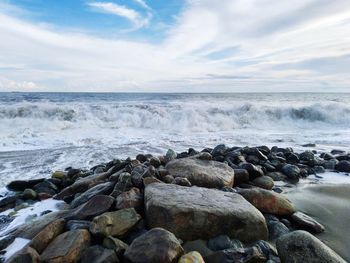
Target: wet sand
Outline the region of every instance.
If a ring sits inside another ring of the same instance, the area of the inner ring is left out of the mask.
[[[292,202],[296,205],[297,209],[313,217],[325,226],[326,229],[324,233],[317,235],[317,237],[334,250],[347,261],[350,262],[350,248],[349,250],[350,242],[350,184],[344,184],[342,185],[301,185],[286,194]]]

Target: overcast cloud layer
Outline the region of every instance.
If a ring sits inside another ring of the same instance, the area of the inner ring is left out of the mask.
[[[22,6],[15,6],[15,2],[0,0],[0,91],[121,91],[184,92],[301,91],[350,92],[350,0],[294,0],[288,1],[266,0],[190,0],[184,2],[180,12],[171,15],[176,19],[154,22],[160,16],[163,9],[152,5],[152,1],[134,0],[131,6],[115,1],[90,1],[82,2],[81,9],[88,14],[98,13],[104,16],[115,16],[130,23],[120,29],[120,23],[115,25],[121,34],[99,35],[89,30],[89,26],[73,27],[30,18],[36,16]],[[147,37],[147,33],[150,28],[159,28],[161,37]],[[98,26],[99,20],[93,21]]]

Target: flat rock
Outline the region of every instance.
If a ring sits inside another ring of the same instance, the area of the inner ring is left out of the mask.
[[[28,188],[32,188],[39,183],[43,182],[46,179],[36,179],[32,180],[18,180],[10,182],[6,187],[10,190],[15,191],[23,191]]]
[[[124,255],[125,261],[131,263],[173,263],[177,262],[180,257],[184,252],[183,248],[182,248],[180,243],[174,234],[164,229],[160,228],[154,228],[134,240],[131,244],[127,249]]]
[[[267,238],[267,228],[265,220],[262,214],[239,194],[211,189],[196,187],[186,187],[169,184],[153,184],[145,187],[145,205],[147,222],[150,228],[159,227],[167,229],[183,240],[208,239],[223,234],[248,242]]]
[[[97,195],[93,197],[87,202],[78,207],[74,212],[71,218],[71,219],[82,220],[97,216],[107,211],[111,208],[115,201],[113,197],[105,195]]]
[[[75,263],[79,261],[83,250],[90,245],[90,233],[86,230],[75,230],[69,231],[64,233],[60,235],[52,242],[50,244],[44,251],[41,256],[42,262],[53,263],[63,263],[61,262],[70,263]]]
[[[292,221],[293,221],[300,227],[306,230],[310,231],[314,233],[321,233],[325,230],[324,226],[311,217],[301,212],[295,212],[291,217]]]
[[[287,216],[292,215],[295,211],[295,207],[284,195],[280,194],[274,192],[259,188],[255,188],[251,189],[239,189],[238,193],[240,194],[260,211],[264,213],[272,214],[282,216]]]
[[[184,177],[188,179],[191,183],[193,185],[210,188],[221,188],[225,186],[232,187],[234,180],[234,170],[226,164],[220,162],[208,160],[203,160],[191,157],[190,158],[176,159],[171,161],[167,163],[166,168],[171,175],[175,177]]]
[[[276,242],[278,253],[282,263],[302,263],[306,262],[311,263],[343,263],[347,262],[338,255],[330,248],[323,243],[318,239],[306,231],[298,230],[282,236]]]
[[[143,207],[143,196],[138,188],[133,187],[133,188],[128,191],[124,192],[117,196],[116,201],[116,207],[117,209],[130,208],[135,208],[135,210],[140,211]]]
[[[132,208],[128,208],[112,212],[108,212],[94,218],[90,228],[90,232],[95,235],[110,236],[122,237],[134,227],[141,220],[141,216]]]

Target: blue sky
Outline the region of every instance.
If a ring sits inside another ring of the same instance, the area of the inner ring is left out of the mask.
[[[287,1],[265,0],[227,0],[223,1],[207,0],[113,0],[108,1],[64,0],[0,0],[0,91],[94,91],[183,92],[306,91],[350,91],[350,0],[295,0]]]

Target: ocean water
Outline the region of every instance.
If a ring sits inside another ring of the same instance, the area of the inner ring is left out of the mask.
[[[315,143],[317,150],[350,149],[350,94],[286,93],[183,94],[87,93],[0,93],[0,187],[15,179],[23,179],[47,176],[54,170],[70,166],[87,168],[114,158],[123,158],[141,153],[164,154],[168,148],[183,152],[191,147],[198,150],[224,143],[230,146],[263,145],[292,146],[300,150],[302,144]]]

